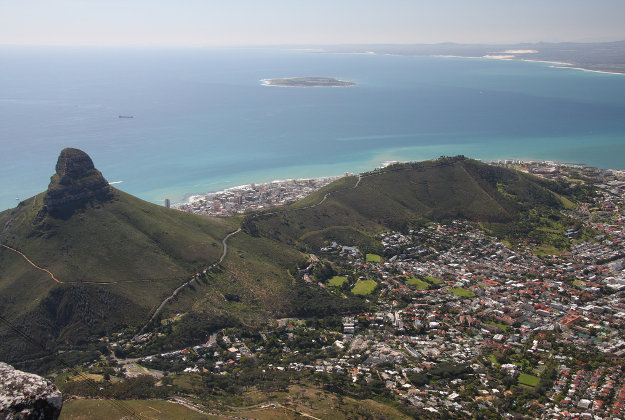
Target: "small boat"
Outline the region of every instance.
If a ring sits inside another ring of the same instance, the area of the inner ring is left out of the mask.
[[[134,116],[130,115],[119,115],[118,118],[123,118],[125,119],[134,118]]]

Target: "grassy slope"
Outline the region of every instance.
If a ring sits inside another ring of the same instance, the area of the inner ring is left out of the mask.
[[[193,289],[185,290],[178,298],[176,302],[167,308],[168,312],[173,313],[188,308],[211,315],[224,312],[231,314],[247,323],[265,320],[269,317],[283,314],[291,309],[289,297],[294,280],[287,272],[305,257],[293,248],[265,238],[254,238],[242,232],[231,238],[228,246],[229,252],[219,271],[215,273],[205,282],[195,283]]]
[[[412,277],[407,280],[406,279],[406,284],[413,286],[418,290],[425,290],[429,289],[430,285],[430,284],[426,282],[415,277]]]
[[[123,401],[101,400],[86,400],[71,400],[64,403],[60,418],[62,420],[117,420],[132,413],[138,418],[163,419],[187,419],[191,420],[200,419],[205,419],[209,417],[178,404],[164,401],[154,400],[131,400]]]
[[[238,218],[222,219],[200,217],[163,208],[116,191],[116,200],[78,211],[68,220],[46,218],[34,226],[33,221],[42,204],[42,195],[25,201],[18,208],[0,213],[0,241],[21,250],[37,264],[50,270],[60,279],[74,284],[57,285],[45,273],[35,270],[16,254],[0,248],[0,314],[21,323],[26,332],[41,335],[43,341],[59,339],[74,342],[79,338],[119,324],[138,325],[145,321],[154,308],[191,273],[217,260],[221,252],[221,239],[238,225]],[[233,237],[221,272],[213,274],[207,282],[184,291],[164,312],[192,310],[204,313],[230,311],[243,319],[252,320],[287,311],[290,305],[292,279],[287,272],[302,256],[289,245],[296,245],[303,249],[317,249],[329,241],[355,245],[365,252],[381,253],[379,242],[372,237],[381,230],[400,229],[425,220],[446,220],[460,216],[479,222],[496,233],[506,234],[518,228],[517,220],[531,209],[558,211],[563,201],[547,189],[553,184],[518,172],[490,166],[466,159],[445,159],[434,161],[393,166],[363,175],[356,189],[357,177],[345,177],[292,206],[247,216],[243,223],[244,231]],[[106,285],[84,285],[89,281],[110,282]],[[25,352],[26,348],[12,348],[12,353]],[[559,189],[560,197],[567,193]]]
[[[116,420],[133,411],[139,418],[162,419],[203,419],[224,418],[224,416],[233,416],[239,418],[252,418],[264,420],[308,418],[333,419],[371,418],[376,419],[409,419],[410,417],[393,407],[370,399],[358,400],[348,397],[339,398],[335,395],[318,388],[299,385],[292,385],[287,392],[275,392],[270,394],[256,391],[247,392],[243,396],[250,404],[263,406],[269,400],[287,404],[289,408],[259,408],[255,407],[234,409],[220,408],[222,416],[204,415],[180,405],[160,400],[98,400],[80,399],[65,401],[60,420]]]
[[[469,159],[450,158],[441,160],[398,165],[365,174],[356,189],[354,177],[346,177],[330,185],[307,198],[306,202],[267,214],[249,215],[243,225],[245,230],[252,234],[273,238],[290,244],[317,249],[330,240],[346,244],[364,245],[366,249],[375,249],[370,236],[385,229],[402,230],[409,226],[427,220],[444,221],[456,218],[463,218],[481,223],[495,233],[504,236],[511,233],[522,214],[532,209],[549,209],[557,212],[563,205],[561,198],[550,189],[556,185],[520,172],[487,165]],[[306,207],[320,202],[327,194],[327,198],[321,205]]]
[[[28,199],[17,208],[0,213],[0,241],[21,251],[36,264],[49,270],[65,284],[57,284],[45,273],[35,269],[20,256],[4,248],[0,249],[0,313],[20,325],[23,331],[49,344],[61,342],[74,343],[116,325],[141,325],[161,301],[192,274],[218,260],[222,250],[222,238],[238,227],[238,220],[197,216],[151,204],[119,191],[115,191],[115,201],[95,204],[79,211],[67,220],[48,217],[34,226],[33,221],[41,206],[41,195]],[[210,285],[205,294],[222,299],[208,299],[191,290],[171,305],[178,310],[194,309],[203,312],[202,304],[207,304],[212,312],[229,308],[230,303],[223,300],[225,292],[243,296],[239,305],[249,312],[252,307],[259,318],[282,308],[280,295],[292,282],[285,268],[300,260],[300,253],[266,239],[245,240],[243,235],[231,238],[228,257],[224,262],[227,269],[215,277],[219,280]],[[0,349],[0,356],[8,358],[35,351],[21,340],[9,340]],[[243,265],[232,260],[242,253],[250,256]],[[0,336],[5,336],[6,330],[0,329]],[[88,282],[105,282],[96,285]]]
[[[116,200],[86,209],[67,220],[46,217],[41,225],[34,226],[32,221],[40,207],[41,195],[28,200],[17,209],[0,213],[0,224],[5,225],[10,219],[10,226],[0,234],[0,241],[21,251],[36,264],[49,270],[61,281],[68,285],[59,286],[45,273],[35,270],[21,257],[5,249],[0,250],[0,271],[2,278],[0,294],[15,297],[12,307],[6,307],[7,312],[18,313],[33,308],[37,303],[35,299],[25,299],[21,294],[26,291],[30,297],[45,295],[55,288],[91,282],[105,282],[118,283],[103,287],[126,296],[140,307],[149,308],[159,300],[163,293],[170,290],[194,270],[216,261],[221,253],[221,238],[235,226],[224,220],[203,218],[160,207],[143,201],[117,190]],[[149,282],[137,282],[137,280],[152,280]]]
[[[40,196],[28,200],[14,212],[10,210],[0,213],[0,224],[11,219],[11,226],[0,234],[1,242],[19,249],[40,266],[46,267],[63,282],[100,281],[109,282],[153,278],[157,279],[172,278],[186,275],[194,269],[217,259],[221,251],[221,240],[226,233],[237,228],[223,219],[203,218],[154,205],[138,199],[120,191],[116,191],[116,199],[84,210],[65,220],[46,217],[41,224],[34,226],[32,220],[40,206]]]

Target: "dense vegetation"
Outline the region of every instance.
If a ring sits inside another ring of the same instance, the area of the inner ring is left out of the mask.
[[[363,312],[368,306],[364,300],[356,297],[342,298],[323,289],[318,287],[313,287],[307,284],[302,280],[298,280],[293,289],[292,301],[293,303],[293,315],[305,318],[323,318],[328,316]]]
[[[223,250],[221,242],[228,232],[236,230],[239,222],[235,219],[206,218],[150,204],[115,189],[113,198],[101,202],[93,201],[78,209],[69,218],[55,217],[49,214],[40,219],[43,203],[42,194],[26,200],[16,208],[0,213],[0,224],[5,227],[0,234],[0,242],[24,253],[33,263],[50,271],[62,284],[58,283],[47,273],[33,267],[20,255],[5,248],[0,248],[0,314],[38,342],[26,342],[3,325],[0,329],[0,356],[3,360],[14,361],[44,356],[64,344],[76,346],[97,339],[102,335],[128,327],[136,331],[148,320],[153,310],[180,285],[218,260]],[[298,252],[268,240],[251,238],[241,232],[242,241],[231,240],[230,253],[221,266],[216,267],[177,296],[165,310],[186,312],[202,301],[195,311],[201,313],[208,310],[212,317],[231,310],[232,305],[237,304],[248,313],[240,316],[262,320],[289,310],[291,304],[282,298],[291,281],[287,269],[302,257]]]

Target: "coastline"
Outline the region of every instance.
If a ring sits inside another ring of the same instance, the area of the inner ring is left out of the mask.
[[[326,176],[313,177],[299,178],[293,178],[277,179],[270,181],[257,183],[253,182],[245,184],[241,184],[217,190],[204,193],[187,194],[185,200],[180,202],[172,202],[172,207],[191,203],[194,201],[213,195],[239,191],[249,189],[255,186],[257,187],[282,184],[296,182],[303,182],[312,180],[317,181],[328,179],[337,179],[345,175],[330,175]]]
[[[554,65],[555,66],[550,66],[551,68],[568,69],[577,70],[587,72],[606,74],[617,75],[624,76],[625,72],[623,73],[613,72],[602,70],[598,70],[588,69],[580,67],[557,66]]]
[[[362,175],[361,174],[346,173],[342,176],[326,176],[311,178],[273,180],[272,182],[243,184],[204,194],[191,194],[185,202],[172,204],[172,209],[208,216],[229,216],[291,204],[305,197],[339,179],[348,176]],[[584,163],[568,162],[539,159],[517,159],[503,158],[501,159],[475,159],[489,165],[511,167],[545,178],[551,179],[559,175],[559,168],[592,168]],[[382,168],[396,164],[403,164],[411,161],[383,161],[378,167]],[[625,171],[616,169],[600,168],[600,170],[625,175]]]
[[[327,185],[345,176],[352,176],[346,172],[344,175],[301,179],[287,179],[258,184],[253,183],[232,187],[219,191],[205,194],[191,195],[186,203],[174,204],[172,208],[196,214],[211,216],[229,216],[262,209],[290,204],[301,199]]]
[[[379,57],[296,54],[275,50],[260,53],[222,52],[180,55],[200,84],[188,83],[163,70],[155,73],[145,72],[146,62],[125,63],[122,56],[111,50],[105,58],[133,70],[123,80],[104,73],[86,56],[73,52],[53,69],[59,74],[58,87],[25,89],[31,79],[24,66],[15,64],[15,77],[7,78],[7,101],[0,101],[6,120],[5,130],[12,141],[1,171],[6,186],[0,197],[3,209],[15,208],[17,197],[34,197],[48,186],[51,162],[62,148],[69,145],[87,149],[109,181],[125,181],[113,186],[153,203],[162,204],[167,197],[173,203],[184,203],[189,196],[253,182],[266,182],[276,179],[312,177],[369,170],[385,160],[422,160],[447,154],[493,159],[508,153],[511,157],[583,161],[599,167],[622,168],[623,162],[615,162],[625,149],[622,110],[625,94],[624,78],[551,70],[544,64],[498,63],[494,61],[451,60],[423,57]],[[302,74],[327,75],[359,83],[355,90],[267,90],[259,86],[259,79]],[[79,64],[89,70],[88,90],[65,97],[67,103],[54,101],[60,91],[72,87],[71,67]],[[118,117],[125,93],[113,87],[121,82],[130,89],[138,85],[154,86],[121,108],[136,116],[132,124],[121,123]],[[240,73],[204,72],[210,62],[232,63],[240,59]],[[167,76],[182,94],[169,97],[156,87]],[[153,54],[146,55],[165,64],[171,59],[171,52]],[[511,103],[528,105],[526,115],[518,115]],[[462,55],[484,55],[479,51],[456,51]],[[458,100],[445,101],[441,89]],[[23,91],[24,96],[16,100],[12,91]],[[541,94],[548,87],[550,99]],[[432,85],[423,90],[424,81]],[[35,70],[45,76],[44,68]]]
[[[185,194],[185,199],[171,203],[172,208],[177,208],[181,206],[188,205],[211,196],[232,193],[249,190],[255,187],[259,187],[277,186],[294,183],[299,183],[311,181],[321,183],[328,180],[331,182],[345,176],[352,176],[360,174],[346,171],[341,175],[327,175],[307,177],[297,178],[293,178],[275,179],[271,181],[246,183],[220,189],[203,193],[199,193]],[[411,161],[386,160],[379,163],[378,168],[383,168],[393,164],[410,162]],[[377,168],[373,168],[369,170],[372,170]],[[365,171],[361,173],[364,173],[369,171]]]
[[[499,53],[488,54],[481,56],[468,56],[448,54],[412,54],[390,53],[379,53],[374,51],[354,52],[343,52],[327,51],[322,49],[308,52],[331,54],[358,55],[398,56],[416,56],[448,58],[483,59],[509,61],[520,61],[553,64],[552,68],[569,69],[603,74],[620,75],[625,75],[625,70],[618,72],[608,70],[592,69],[580,67],[573,63],[542,59],[537,59],[521,58],[516,55],[521,54],[534,53],[539,51],[533,50],[510,50]]]
[[[572,63],[555,61],[545,60],[538,60],[523,58],[518,58],[514,56],[500,55],[472,56],[446,55],[429,55],[429,57],[448,58],[480,59],[488,60],[511,61],[529,62],[551,64],[550,68],[564,69],[568,69],[588,72],[605,74],[625,76],[625,72],[621,73],[604,70],[589,69],[581,67],[577,67]]]

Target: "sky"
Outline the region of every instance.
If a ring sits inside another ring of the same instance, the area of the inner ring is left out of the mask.
[[[565,42],[583,42],[625,40],[625,0],[313,0],[25,0],[0,0],[0,45],[78,45],[111,46],[221,46],[428,43],[449,42],[470,43]]]

